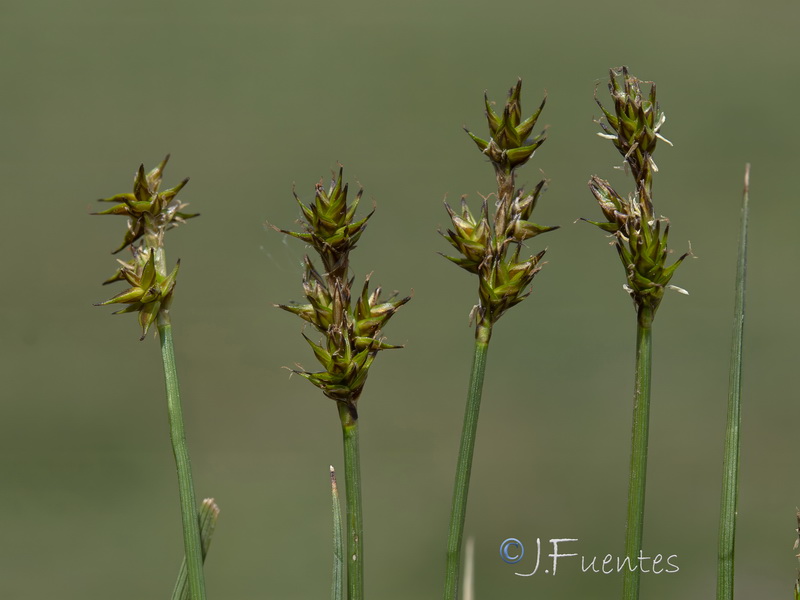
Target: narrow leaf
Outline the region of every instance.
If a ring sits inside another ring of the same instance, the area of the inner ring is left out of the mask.
[[[745,307],[747,232],[749,213],[749,181],[750,165],[746,164],[745,173],[738,260],[735,289],[735,303],[730,370],[727,420],[723,464],[723,485],[720,518],[717,589],[717,600],[733,600],[734,591],[734,567],[736,516],[738,497],[738,484],[740,449],[741,403],[741,390],[743,347],[743,334]]]
[[[200,530],[203,561],[206,558],[219,514],[219,507],[212,498],[207,498],[202,502],[198,517],[200,525]],[[185,557],[181,565],[177,581],[172,595],[171,600],[190,600],[186,562]]]
[[[333,563],[331,593],[331,600],[342,600],[344,588],[344,572],[345,568],[344,555],[342,514],[334,467],[330,465],[330,476],[332,495],[333,529]]]

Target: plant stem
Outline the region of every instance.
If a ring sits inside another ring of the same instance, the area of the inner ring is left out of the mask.
[[[724,447],[722,497],[721,503],[718,559],[717,600],[733,600],[734,591],[734,564],[736,517],[738,497],[738,483],[740,448],[741,402],[743,335],[745,304],[747,234],[749,210],[749,178],[750,164],[745,168],[745,180],[742,206],[736,281],[735,302],[729,384],[726,433]]]
[[[186,442],[175,360],[171,325],[167,310],[160,310],[158,324],[166,385],[170,434],[177,470],[186,563],[188,571],[190,595],[192,600],[205,600],[206,596],[203,569],[203,558],[197,507],[192,479],[190,461]]]
[[[337,402],[343,434],[347,524],[348,529],[347,580],[348,600],[363,600],[363,534],[361,488],[360,457],[358,435],[358,419],[355,413],[355,409],[343,402]]]
[[[625,554],[630,563],[623,573],[623,600],[637,600],[639,596],[640,574],[638,559],[642,546],[649,425],[652,346],[652,309],[643,305],[639,310],[637,325],[636,356],[632,438],[625,550]]]
[[[477,327],[475,348],[459,451],[448,538],[445,591],[444,600],[457,600],[459,577],[463,533],[465,520],[469,486],[482,391],[491,329],[491,325],[481,325]]]

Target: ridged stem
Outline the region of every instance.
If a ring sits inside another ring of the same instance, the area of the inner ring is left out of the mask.
[[[491,325],[478,327],[464,419],[457,463],[448,539],[446,565],[445,600],[457,600],[462,544],[470,479],[480,406],[491,329]]]
[[[623,571],[623,600],[638,600],[640,583],[639,557],[642,545],[649,429],[652,347],[652,323],[653,313],[651,308],[644,306],[639,309],[637,328],[634,398],[631,453],[625,549],[625,555],[631,563]]]
[[[738,497],[738,484],[740,449],[741,403],[743,332],[744,325],[747,235],[749,206],[749,176],[750,164],[745,169],[745,180],[742,207],[736,282],[734,318],[730,370],[726,433],[724,445],[723,475],[718,554],[717,600],[732,600],[734,596],[734,567],[736,516]]]
[[[343,402],[337,402],[343,434],[346,499],[347,541],[347,600],[363,600],[363,535],[360,461],[358,428],[358,420],[354,409]]]
[[[186,564],[188,572],[189,587],[192,600],[205,600],[206,596],[203,569],[203,557],[197,507],[192,478],[190,460],[186,440],[180,398],[171,325],[167,311],[163,310],[159,314],[158,328],[160,339],[166,386],[170,434],[177,470]]]

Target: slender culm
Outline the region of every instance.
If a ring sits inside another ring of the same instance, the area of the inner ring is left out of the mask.
[[[343,437],[347,536],[347,600],[363,600],[364,546],[362,516],[358,402],[365,384],[369,369],[380,350],[399,348],[385,342],[381,332],[391,317],[410,297],[398,298],[396,294],[381,301],[381,287],[370,291],[368,276],[360,292],[352,290],[352,280],[349,274],[349,254],[361,236],[372,213],[357,222],[354,215],[363,191],[358,192],[352,204],[347,204],[348,186],[343,184],[341,168],[327,190],[317,183],[314,202],[307,206],[295,195],[303,217],[303,233],[275,229],[309,244],[319,256],[324,271],[318,272],[309,257],[305,257],[303,287],[307,304],[277,305],[309,322],[323,338],[320,344],[304,336],[324,370],[320,372],[294,371],[316,386],[329,398],[336,402]]]
[[[623,158],[623,167],[634,178],[634,193],[626,198],[616,192],[607,181],[593,175],[588,184],[607,222],[588,221],[611,234],[626,275],[625,289],[632,298],[636,312],[636,352],[634,378],[633,418],[625,548],[625,554],[635,566],[642,546],[647,465],[652,359],[652,323],[666,289],[671,288],[686,294],[682,289],[669,285],[672,275],[688,254],[684,254],[667,267],[669,221],[657,216],[653,206],[653,176],[658,170],[652,156],[659,140],[669,143],[659,132],[666,118],[656,102],[656,85],[651,83],[649,94],[645,95],[641,90],[642,81],[630,75],[626,67],[611,70],[609,88],[614,107],[609,112],[597,98],[606,123],[598,121],[603,131],[597,135],[611,140]],[[623,600],[635,600],[639,597],[640,573],[639,568],[623,570]]]
[[[489,344],[493,326],[502,315],[529,295],[532,280],[541,268],[540,264],[545,251],[526,258],[522,255],[525,241],[539,234],[554,230],[557,226],[541,226],[529,220],[546,183],[541,180],[530,193],[516,187],[516,170],[527,162],[545,139],[544,134],[531,135],[544,106],[544,100],[532,116],[522,121],[521,80],[510,90],[502,115],[496,113],[485,95],[485,113],[491,134],[488,141],[466,131],[478,148],[492,162],[497,186],[495,208],[491,224],[488,203],[485,199],[476,219],[462,196],[459,213],[445,203],[453,228],[442,234],[461,256],[446,258],[469,272],[478,275],[478,303],[470,314],[475,321],[475,347],[457,463],[446,556],[445,600],[455,600],[458,596],[459,575],[461,566],[462,543],[472,462],[475,445],[482,390]]]
[[[181,404],[170,316],[170,308],[180,262],[168,273],[164,244],[165,232],[197,215],[183,212],[186,205],[177,199],[177,195],[187,183],[187,178],[173,188],[160,192],[163,171],[168,159],[168,155],[158,166],[147,174],[141,164],[135,176],[133,193],[120,194],[100,200],[114,204],[111,208],[95,214],[125,216],[128,222],[122,245],[117,248],[114,254],[128,247],[133,257],[129,262],[119,261],[120,268],[106,283],[125,281],[132,287],[97,305],[123,304],[128,305],[116,313],[137,313],[142,332],[140,340],[144,339],[153,324],[157,325],[160,340],[165,379],[170,436],[177,472],[188,585],[192,600],[202,600],[206,598],[203,568],[204,555]]]

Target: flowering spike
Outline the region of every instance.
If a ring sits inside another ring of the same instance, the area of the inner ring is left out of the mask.
[[[400,347],[387,344],[381,338],[381,330],[397,310],[411,298],[397,300],[395,295],[385,301],[380,300],[380,286],[370,293],[368,276],[359,295],[354,298],[351,291],[353,279],[348,277],[350,251],[354,248],[374,210],[361,220],[355,221],[356,209],[363,193],[360,188],[351,204],[347,202],[348,184],[343,182],[343,171],[340,167],[326,192],[321,183],[316,184],[314,202],[306,206],[294,195],[303,213],[302,232],[292,232],[273,228],[309,243],[320,256],[324,267],[322,274],[316,270],[308,256],[304,258],[303,288],[308,304],[276,305],[310,323],[324,336],[324,344],[306,339],[324,370],[320,372],[295,371],[323,391],[327,397],[346,405],[350,414],[357,415],[356,405],[366,379],[369,367],[378,351]]]
[[[540,269],[539,264],[544,252],[525,259],[520,258],[521,245],[528,239],[559,228],[554,226],[542,226],[531,221],[530,217],[545,186],[546,180],[541,180],[529,195],[515,188],[515,170],[529,160],[545,140],[545,135],[530,136],[546,103],[546,96],[534,114],[522,122],[521,93],[522,83],[519,79],[511,89],[501,115],[494,111],[486,95],[484,99],[490,136],[485,141],[465,129],[477,146],[492,162],[497,180],[496,209],[490,225],[488,203],[484,197],[479,218],[474,218],[463,196],[459,215],[445,201],[445,208],[451,220],[452,228],[440,233],[461,256],[442,256],[464,269],[479,276],[479,303],[472,312],[479,328],[489,329],[506,311],[526,297],[533,278]]]
[[[120,266],[115,275],[106,280],[104,284],[126,280],[130,288],[97,305],[120,304],[129,305],[116,313],[138,312],[143,339],[152,325],[158,318],[161,311],[169,307],[180,263],[168,274],[163,256],[163,236],[166,231],[197,215],[182,212],[186,205],[176,198],[188,181],[188,177],[173,188],[160,192],[163,170],[169,158],[168,154],[156,168],[146,173],[143,164],[138,168],[134,180],[133,193],[118,194],[99,201],[114,204],[109,209],[94,214],[127,216],[128,225],[121,245],[113,252],[116,253],[129,246],[133,255],[130,262],[118,261]]]
[[[614,235],[616,247],[627,276],[626,289],[633,299],[643,325],[648,325],[659,306],[670,280],[678,266],[688,254],[684,254],[672,266],[666,266],[669,225],[667,219],[654,217],[652,199],[653,175],[658,171],[651,156],[655,151],[660,129],[666,119],[656,100],[656,86],[651,81],[649,94],[645,97],[641,89],[643,82],[630,74],[625,66],[610,71],[609,91],[614,105],[613,112],[608,110],[596,99],[605,116],[606,124],[600,123],[605,133],[601,136],[612,140],[635,180],[635,193],[633,198],[625,198],[616,192],[607,181],[593,175],[588,184],[607,222],[589,222]]]

